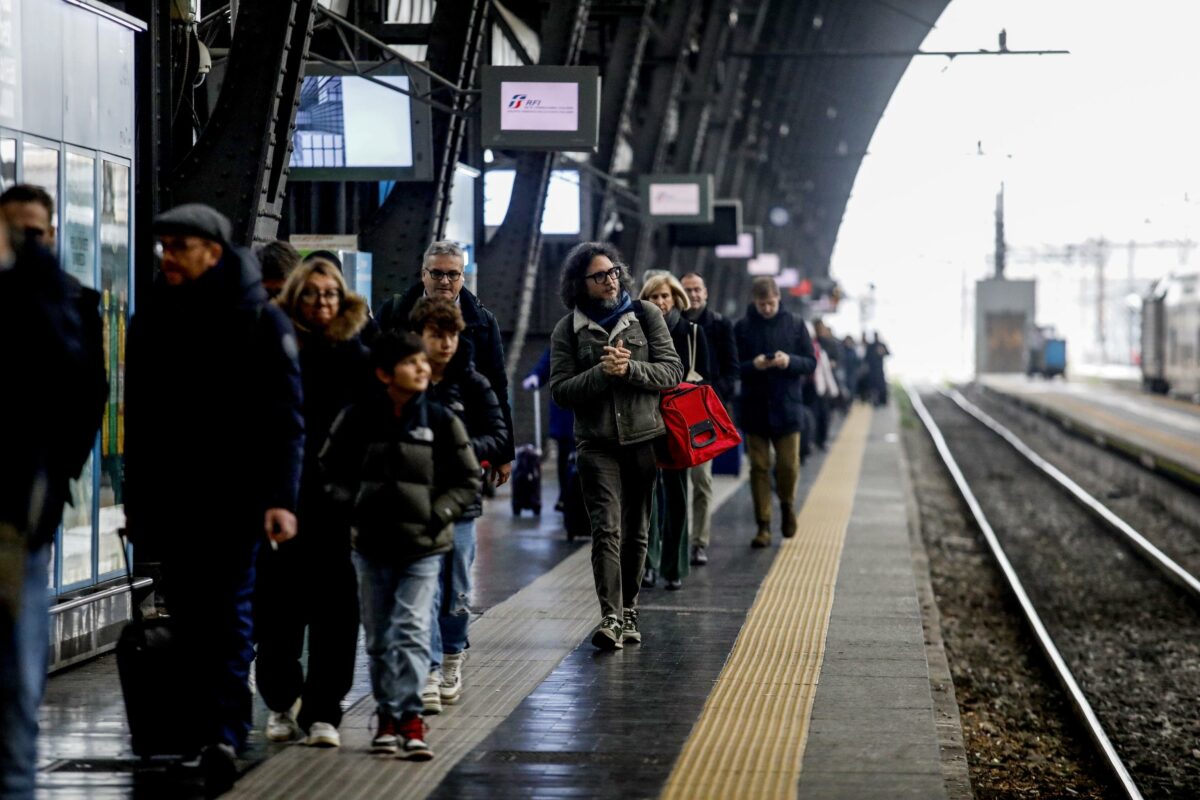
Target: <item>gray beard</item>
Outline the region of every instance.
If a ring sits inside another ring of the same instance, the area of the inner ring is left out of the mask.
[[[616,309],[620,303],[620,298],[619,296],[615,298],[600,300],[599,303],[600,307],[607,311],[612,311]]]

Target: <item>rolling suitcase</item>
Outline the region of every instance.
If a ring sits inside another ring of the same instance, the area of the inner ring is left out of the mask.
[[[582,482],[577,469],[577,453],[572,453],[569,458],[568,476],[566,488],[563,499],[563,521],[568,541],[572,541],[576,538],[590,538],[590,521],[585,507],[582,486]]]
[[[189,698],[193,697],[190,661],[174,632],[169,615],[146,619],[135,599],[132,572],[126,548],[127,576],[129,581],[132,620],[123,628],[116,646],[117,664],[134,754],[143,758],[172,756],[186,758],[196,755],[202,747],[199,727],[191,722],[196,718],[194,709],[188,709]]]
[[[541,496],[541,413],[540,390],[534,389],[535,444],[527,444],[517,448],[515,464],[511,478],[512,488],[512,516],[519,516],[523,510],[528,509],[540,516],[542,503]]]

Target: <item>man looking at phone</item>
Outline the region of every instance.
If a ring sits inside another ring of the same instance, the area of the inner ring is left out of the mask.
[[[788,539],[796,534],[797,524],[794,503],[800,468],[800,441],[803,376],[814,372],[816,362],[812,341],[802,320],[780,308],[780,293],[773,277],[758,277],[752,283],[752,302],[735,328],[742,380],[740,423],[746,434],[751,470],[751,486],[758,532],[750,544],[754,547],[768,547],[771,541],[771,484],[770,480],[771,450],[775,450],[775,481],[782,518],[781,536]]]

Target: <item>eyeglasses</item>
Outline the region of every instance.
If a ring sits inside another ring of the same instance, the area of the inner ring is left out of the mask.
[[[154,253],[157,258],[161,259],[164,254],[170,254],[176,256],[187,252],[202,242],[192,239],[172,240],[161,240],[156,242],[154,246]]]
[[[426,268],[425,271],[434,281],[440,283],[444,281],[452,284],[456,283],[463,277],[463,273],[459,271],[445,271]]]
[[[340,301],[341,293],[339,290],[325,290],[305,289],[300,292],[300,299],[306,302],[313,303],[325,300],[332,301]]]
[[[605,284],[611,280],[615,282],[619,282],[622,274],[622,269],[616,266],[611,269],[586,275],[584,279],[592,281],[595,285],[600,286]]]

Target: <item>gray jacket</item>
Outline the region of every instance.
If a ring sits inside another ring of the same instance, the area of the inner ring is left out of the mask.
[[[642,313],[627,312],[609,333],[577,309],[560,320],[552,334],[550,376],[551,395],[556,404],[575,413],[574,434],[578,441],[617,441],[621,446],[645,441],[665,433],[665,428],[659,410],[660,391],[675,387],[683,377],[683,365],[676,352],[662,314],[655,305],[635,299],[642,305]],[[616,377],[605,374],[600,364],[604,346],[619,340],[632,352],[627,376]]]

